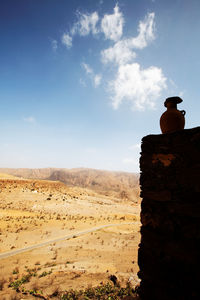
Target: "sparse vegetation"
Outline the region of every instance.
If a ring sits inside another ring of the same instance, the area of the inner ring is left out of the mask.
[[[19,287],[23,284],[29,282],[31,275],[32,274],[26,274],[28,275],[24,275],[21,279],[18,279],[14,281],[9,284],[9,287],[11,287],[17,291],[19,291]]]
[[[34,284],[31,289],[27,289],[23,287],[20,290],[20,284],[15,284],[15,290],[19,293],[28,294],[46,300],[50,298],[53,298],[61,300],[85,300],[90,299],[97,300],[118,300],[122,299],[133,300],[138,300],[138,289],[136,286],[135,290],[128,282],[125,288],[118,285],[113,285],[108,282],[105,284],[101,283],[101,284],[95,287],[89,287],[84,290],[76,290],[60,291],[58,286],[56,286],[51,294],[45,295],[43,291],[39,289],[38,285]]]
[[[129,284],[124,288],[114,286],[109,283],[106,283],[92,288],[88,288],[84,290],[76,291],[71,290],[66,292],[61,295],[60,299],[63,300],[72,300],[70,299],[76,300],[83,299],[87,299],[112,300],[117,300],[124,299],[129,296],[129,300],[133,299],[131,300],[137,299],[137,289],[134,290]]]
[[[108,196],[98,194],[93,191],[76,187],[69,187],[57,182],[35,181],[33,187],[33,181],[18,179],[14,182],[0,179],[1,191],[0,195],[1,225],[1,252],[11,251],[12,246],[14,251],[21,248],[50,240],[54,242],[43,247],[11,257],[0,261],[0,274],[4,274],[4,279],[0,279],[0,299],[2,293],[10,293],[10,299],[15,293],[19,299],[23,298],[22,292],[26,297],[46,299],[52,297],[60,299],[123,299],[127,293],[124,289],[113,285],[109,295],[109,286],[101,285],[97,288],[90,288],[82,290],[77,290],[90,283],[94,286],[106,281],[110,272],[116,272],[115,261],[119,271],[124,277],[120,279],[122,283],[137,272],[137,263],[133,265],[131,261],[138,261],[133,253],[134,243],[137,247],[139,224],[137,222],[137,229],[132,235],[133,225],[125,225],[118,227],[110,227],[79,236],[78,232],[105,224],[121,224],[138,220],[137,214],[132,211],[132,203],[126,202],[126,206],[122,206],[121,200]],[[53,241],[58,237],[68,235],[72,235],[70,239],[59,242]],[[72,286],[73,290],[65,291],[68,286]],[[62,293],[57,287],[61,285]],[[52,202],[46,201],[49,196]]]
[[[39,278],[44,277],[52,273],[52,271],[47,272],[45,271],[43,272],[38,276]]]

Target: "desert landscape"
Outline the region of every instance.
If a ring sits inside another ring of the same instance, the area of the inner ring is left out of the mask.
[[[35,299],[36,297],[46,299],[56,297],[60,292],[72,289],[79,290],[110,282],[110,276],[115,275],[121,286],[125,286],[128,282],[133,286],[138,285],[138,277],[137,252],[140,239],[140,205],[138,175],[136,174],[83,169],[62,170],[56,169],[1,169],[0,180],[0,293],[0,299]]]

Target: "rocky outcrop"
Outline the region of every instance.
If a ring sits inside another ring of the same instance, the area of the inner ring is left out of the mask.
[[[184,130],[169,134],[159,135],[150,135],[143,138],[142,143],[142,152],[140,160],[141,175],[140,179],[142,203],[141,204],[141,242],[139,246],[138,257],[138,262],[140,270],[138,274],[141,280],[140,293],[141,300],[151,299],[158,300],[184,300],[200,299],[200,290],[199,286],[200,278],[200,273],[199,268],[200,264],[200,127]]]

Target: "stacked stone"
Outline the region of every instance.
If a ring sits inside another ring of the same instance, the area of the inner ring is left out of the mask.
[[[184,300],[200,299],[200,127],[184,130],[169,134],[159,135],[150,135],[143,138],[142,143],[142,151],[140,161],[141,174],[140,178],[142,202],[141,205],[141,242],[139,246],[138,258],[138,262],[140,270],[138,274],[141,280],[140,291],[140,298],[143,300],[180,300]]]

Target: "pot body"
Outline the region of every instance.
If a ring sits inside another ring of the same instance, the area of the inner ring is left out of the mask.
[[[184,114],[185,116],[185,112],[184,110],[180,111],[175,107],[167,107],[167,109],[162,115],[160,119],[160,126],[162,133],[169,133],[184,129],[185,123],[185,119]]]

